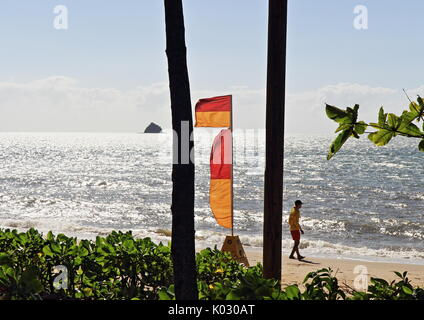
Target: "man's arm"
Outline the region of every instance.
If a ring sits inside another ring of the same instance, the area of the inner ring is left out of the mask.
[[[301,226],[300,225],[299,221],[300,219],[300,212],[298,218],[297,222],[299,229],[302,234],[304,234],[304,232]]]

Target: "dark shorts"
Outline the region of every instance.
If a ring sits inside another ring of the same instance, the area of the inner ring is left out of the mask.
[[[292,239],[296,241],[296,240],[299,241],[300,239],[300,230],[294,230],[296,231],[291,231]]]

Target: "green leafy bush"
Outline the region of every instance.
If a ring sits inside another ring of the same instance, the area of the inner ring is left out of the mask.
[[[338,279],[332,275],[332,268],[325,268],[315,272],[311,272],[306,276],[304,281],[306,289],[302,295],[303,299],[316,300],[334,300],[345,299],[346,295],[343,290],[339,286]]]
[[[407,276],[407,272],[402,273],[395,272],[399,279],[398,281],[394,280],[390,283],[383,279],[375,278],[371,278],[371,284],[368,288],[367,292],[353,292],[353,295],[351,299],[356,300],[424,300],[424,290],[420,288],[415,288],[411,285],[410,281]]]
[[[223,280],[235,281],[241,278],[249,270],[257,274],[262,274],[262,269],[261,265],[249,268],[244,267],[243,265],[234,260],[229,252],[222,252],[215,247],[214,249],[207,248],[203,250],[196,255],[197,273],[198,281],[203,281],[209,285],[213,283],[225,281]]]
[[[164,300],[175,299],[171,253],[170,245],[156,244],[148,238],[136,240],[130,232],[113,232],[105,237],[97,237],[95,241],[77,239],[60,234],[56,236],[49,232],[45,237],[35,229],[31,229],[24,233],[20,233],[15,230],[0,230],[0,300],[82,299],[91,300],[113,299]],[[305,278],[303,291],[295,284],[282,289],[278,281],[264,278],[261,264],[247,268],[232,259],[230,254],[222,252],[216,248],[203,250],[196,255],[199,296],[202,300],[365,300],[424,300],[424,289],[412,287],[406,272],[395,274],[401,279],[389,283],[383,279],[371,278],[371,283],[366,292],[360,292],[343,290],[330,268],[322,269],[308,274]],[[67,282],[63,276],[63,269],[67,271]]]
[[[9,299],[157,299],[157,293],[159,289],[172,283],[172,264],[170,256],[170,247],[153,243],[149,238],[143,239],[135,239],[131,233],[113,232],[105,238],[97,237],[96,241],[82,240],[78,242],[76,238],[71,238],[61,234],[54,236],[50,231],[45,238],[37,231],[32,229],[24,233],[19,233],[15,230],[0,230],[0,298]],[[64,266],[67,271],[67,283],[63,288],[55,282],[59,276],[54,271],[56,266]]]

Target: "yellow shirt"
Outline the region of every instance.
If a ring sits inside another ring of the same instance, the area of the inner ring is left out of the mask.
[[[300,216],[300,212],[298,208],[294,207],[291,210],[289,218],[288,223],[290,227],[290,231],[293,231],[300,230],[299,220]]]

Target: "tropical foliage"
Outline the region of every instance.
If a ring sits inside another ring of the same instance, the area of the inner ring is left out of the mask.
[[[366,133],[366,129],[370,127],[376,130],[368,133],[368,139],[372,141],[376,146],[383,146],[388,144],[395,136],[401,136],[420,139],[418,147],[419,151],[424,151],[424,102],[422,98],[418,97],[416,102],[411,102],[408,110],[404,110],[402,114],[398,116],[392,113],[385,113],[384,108],[381,106],[378,116],[378,122],[369,124],[363,121],[358,121],[358,115],[359,105],[356,105],[352,108],[349,107],[345,110],[326,104],[326,113],[328,117],[338,123],[339,125],[335,132],[340,132],[331,145],[327,158],[329,160],[338,152],[346,141],[351,137],[359,139],[362,134]],[[413,122],[419,123],[422,120],[421,128]]]
[[[9,229],[0,231],[0,300],[26,300],[67,299],[90,300],[130,300],[164,300],[175,299],[171,251],[169,245],[156,244],[148,238],[142,239],[135,239],[131,233],[113,232],[105,237],[97,237],[95,241],[87,240],[80,240],[60,234],[56,236],[49,232],[45,237],[35,229],[31,229],[24,233]],[[205,249],[196,254],[199,299],[204,300],[374,300],[386,299],[395,300],[406,299],[415,300],[424,298],[424,290],[412,286],[406,272],[396,274],[400,280],[389,283],[383,279],[371,278],[371,283],[366,292],[360,292],[340,284],[331,269],[323,269],[307,274],[302,287],[292,285],[282,289],[278,281],[264,278],[262,264],[247,268],[233,260],[230,254],[222,252],[215,247]]]
[[[105,238],[97,237],[95,241],[80,240],[60,234],[55,237],[50,231],[45,238],[37,231],[32,229],[24,233],[19,233],[15,230],[0,230],[0,295],[7,299],[156,299],[159,288],[172,284],[172,266],[170,256],[170,248],[161,244],[157,245],[149,239],[135,239],[131,233],[113,232]],[[55,270],[62,266],[68,276],[57,274]],[[63,279],[67,283],[60,283],[57,279]]]

